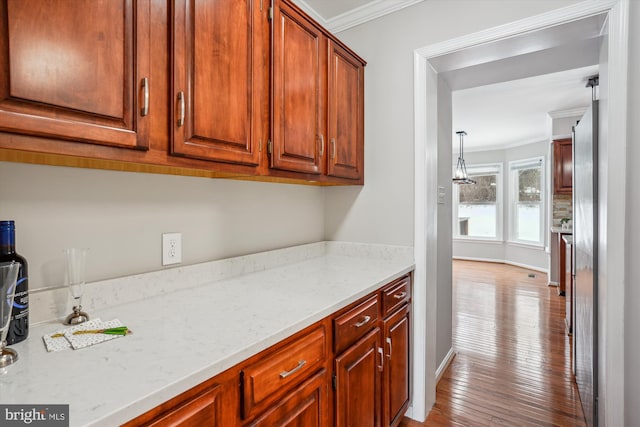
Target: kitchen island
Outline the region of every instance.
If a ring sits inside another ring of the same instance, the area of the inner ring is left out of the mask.
[[[87,286],[84,308],[92,317],[104,320],[118,319],[135,332],[131,335],[79,350],[67,350],[47,353],[41,336],[63,328],[58,316],[65,311],[64,288],[33,293],[32,310],[36,318],[56,314],[56,319],[45,320],[32,326],[29,339],[14,346],[20,358],[0,380],[0,401],[4,404],[70,404],[70,426],[112,426],[124,423],[253,356],[413,270],[413,248],[336,242],[321,242],[275,251],[93,283]]]

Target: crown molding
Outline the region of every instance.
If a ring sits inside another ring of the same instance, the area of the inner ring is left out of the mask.
[[[326,27],[332,32],[337,33],[380,17],[424,1],[425,0],[376,0],[360,7],[354,9],[330,19],[326,20],[327,24]]]
[[[421,2],[426,0],[376,0],[364,5],[329,19],[324,18],[304,0],[294,0],[296,4],[316,21],[333,33],[337,33],[380,17]]]
[[[578,116],[582,116],[586,111],[588,107],[579,107],[577,108],[562,110],[551,111],[547,113],[552,119],[559,119],[573,117]]]
[[[303,0],[294,0],[294,3],[298,6],[313,19],[324,27],[329,29],[327,20],[324,18],[307,3]]]
[[[547,139],[534,138],[525,140],[508,143],[500,144],[484,145],[480,147],[474,147],[472,146],[463,148],[465,153],[470,152],[500,151],[507,150],[523,146],[533,144],[544,142],[546,143]],[[458,152],[454,151],[452,152],[455,154]]]

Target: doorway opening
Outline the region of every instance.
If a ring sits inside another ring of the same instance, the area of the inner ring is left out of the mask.
[[[451,273],[442,262],[443,254],[451,254],[451,211],[446,209],[447,203],[438,205],[439,189],[449,185],[451,169],[451,92],[442,79],[442,72],[461,73],[469,51],[476,49],[475,54],[492,43],[510,43],[520,38],[535,37],[536,32],[550,30],[598,15],[605,15],[610,30],[602,43],[607,49],[606,69],[600,75],[607,85],[607,110],[602,114],[607,124],[601,137],[600,191],[601,199],[599,207],[606,219],[600,228],[602,239],[599,264],[601,291],[608,297],[601,304],[601,354],[600,381],[603,399],[600,417],[603,425],[623,425],[623,400],[614,398],[623,395],[624,381],[623,329],[624,275],[624,225],[625,167],[614,161],[625,156],[626,142],[627,20],[628,0],[613,0],[571,6],[490,30],[416,50],[415,58],[415,242],[416,270],[414,348],[414,396],[425,396],[425,401],[414,401],[409,415],[416,419],[424,419],[435,399],[438,337],[437,325],[438,311],[446,309],[448,297],[450,311]],[[451,54],[457,61],[446,71],[438,70],[438,59]],[[518,55],[511,51],[503,60],[512,61]],[[476,78],[484,73],[475,73]],[[481,62],[473,65],[482,67]]]

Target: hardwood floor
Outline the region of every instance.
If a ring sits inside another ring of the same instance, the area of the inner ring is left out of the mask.
[[[506,265],[454,260],[453,275],[453,345],[456,355],[437,386],[436,402],[424,424],[405,419],[400,427],[435,426],[526,426],[532,425],[584,426],[584,418],[577,390],[572,378],[569,339],[565,332],[564,319],[564,297],[558,296],[556,288],[547,286],[546,274]],[[528,274],[535,274],[536,278],[529,278]]]

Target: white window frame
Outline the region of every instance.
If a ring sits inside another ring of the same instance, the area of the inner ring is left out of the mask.
[[[472,184],[453,184],[452,198],[453,202],[452,228],[453,232],[453,239],[457,241],[468,241],[503,242],[503,188],[504,184],[503,177],[503,163],[488,163],[482,164],[466,165],[468,176],[472,179],[476,176],[481,176],[491,174],[496,174],[496,237],[485,237],[463,236],[459,235],[458,217],[459,189],[459,185],[474,185]],[[455,164],[452,169],[455,174]]]
[[[509,217],[509,238],[508,243],[525,246],[539,248],[544,248],[545,242],[545,238],[544,227],[546,219],[546,179],[545,156],[538,156],[509,162],[509,190],[508,195]],[[534,166],[540,167],[540,174],[541,180],[540,187],[541,191],[540,198],[540,205],[539,232],[538,241],[534,241],[522,240],[517,238],[517,200],[518,194],[517,171],[529,168]]]

